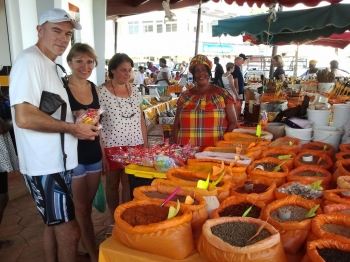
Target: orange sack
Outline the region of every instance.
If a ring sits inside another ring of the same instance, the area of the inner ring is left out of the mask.
[[[228,175],[229,175],[231,180],[234,184],[238,184],[245,181],[247,179],[247,175],[246,170],[247,166],[241,166],[236,164],[232,167],[228,166],[230,165],[225,165],[224,168],[226,172],[225,179],[227,174]],[[208,161],[200,161],[196,159],[188,159],[187,162],[187,168],[191,170],[197,170],[207,173],[205,174],[212,173],[213,168],[214,167],[212,166],[221,167],[221,163]]]
[[[145,252],[163,256],[174,259],[184,259],[193,252],[194,248],[191,226],[192,212],[187,206],[181,206],[180,213],[176,217],[157,223],[146,225],[139,225],[134,227],[122,219],[122,214],[128,209],[137,206],[153,205],[152,204],[160,206],[163,200],[135,200],[118,206],[114,214],[115,224],[112,233],[112,237],[128,247]],[[174,206],[172,202],[165,205],[168,206]]]
[[[339,146],[339,150],[342,152],[350,152],[350,144],[340,144]]]
[[[336,154],[335,155],[336,161],[343,160],[345,160],[350,159],[350,151],[346,151],[348,152],[340,152]]]
[[[286,181],[286,177],[288,173],[288,167],[284,164],[281,163],[283,163],[284,162],[272,157],[269,157],[258,160],[257,160],[252,163],[248,166],[247,171],[248,175],[248,179],[260,177],[264,177],[271,180],[275,181],[277,187],[285,183]],[[253,169],[258,165],[261,164],[265,164],[263,163],[273,163],[277,165],[282,164],[281,168],[281,170],[279,171],[269,171],[257,169]]]
[[[275,200],[274,192],[276,188],[276,182],[270,179],[268,179],[264,177],[259,177],[250,179],[254,184],[262,184],[267,186],[267,188],[264,192],[258,193],[240,193],[236,191],[239,188],[244,187],[244,182],[241,183],[234,187],[230,190],[230,196],[248,196],[256,200],[257,201],[261,201],[265,203],[266,205]]]
[[[335,171],[333,174],[333,176],[331,184],[331,188],[336,188],[337,186],[337,178],[340,176],[350,176],[350,159],[346,159],[348,160],[338,160],[335,164]]]
[[[316,166],[303,165],[305,166],[300,166],[289,172],[289,173],[286,178],[288,182],[298,182],[303,180],[304,181],[310,181],[310,184],[317,181],[322,180],[321,186],[325,189],[328,189],[331,181],[332,177],[331,173],[324,169]],[[316,176],[301,176],[297,174],[301,174],[304,172],[312,172],[317,174],[318,173],[320,175]]]
[[[209,262],[265,262],[270,261],[287,262],[283,248],[280,242],[280,235],[276,229],[267,222],[264,228],[270,232],[271,236],[255,244],[244,247],[235,247],[225,242],[218,237],[212,234],[211,227],[224,223],[233,222],[241,222],[252,223],[260,226],[264,221],[258,219],[237,217],[224,217],[207,220],[203,227],[202,234],[200,237],[197,247],[198,251],[203,258]]]
[[[327,170],[331,170],[333,166],[333,162],[331,158],[328,156],[326,152],[309,151],[305,151],[300,153],[294,158],[294,163],[295,167],[304,166],[311,166],[320,167]],[[303,162],[303,161],[302,157],[306,155],[312,155],[314,160],[314,161],[309,163],[307,162]],[[321,162],[319,163],[317,163],[320,158],[322,158]]]
[[[334,155],[334,147],[331,145],[326,143],[313,141],[315,142],[310,142],[306,144],[302,145],[300,152],[310,151],[313,152],[320,152],[327,153],[328,156],[332,158]]]
[[[274,141],[269,144],[269,148],[273,148],[286,149],[290,151],[291,152],[297,153],[301,150],[302,144],[301,145],[301,140],[296,138],[285,136],[286,137],[282,137],[278,138]]]
[[[234,196],[228,198],[221,203],[219,208],[215,210],[212,214],[212,218],[217,218],[221,217],[220,214],[221,211],[228,206],[235,205],[242,203],[249,203],[258,207],[261,208],[260,215],[258,218],[261,219],[262,213],[266,206],[264,202],[260,201],[256,201],[255,199],[248,196]],[[250,217],[248,212],[247,218],[248,217]]]
[[[271,218],[270,214],[275,210],[282,207],[287,205],[303,207],[309,210],[317,205],[312,201],[304,199],[298,196],[290,196],[285,198],[277,200],[271,203],[267,206],[263,212],[262,220],[268,220],[269,223],[280,232],[281,237],[281,241],[285,252],[292,254],[296,254],[303,245],[304,244],[311,229],[311,219],[307,219],[300,222],[296,221],[286,222],[281,223],[276,220]],[[322,209],[318,208],[315,214],[322,214]]]
[[[344,191],[348,191],[348,189],[335,189],[331,190],[328,190],[324,191],[323,198],[322,207],[326,206],[330,204],[350,204],[350,199],[341,197],[341,192]]]
[[[183,182],[189,182],[193,183],[193,182],[197,183],[199,179],[200,180],[206,180],[208,176],[209,175],[203,172],[199,172],[194,170],[190,170],[182,168],[172,168],[166,173],[167,179],[173,181],[182,183]],[[229,191],[231,187],[231,181],[223,178],[216,186],[217,188],[217,197],[219,201],[220,202],[221,202],[229,196]],[[212,177],[211,175],[210,180],[211,182],[216,180],[217,178]]]
[[[187,206],[192,212],[192,218],[191,223],[192,231],[195,242],[198,240],[199,236],[202,231],[202,227],[204,223],[208,218],[208,213],[206,209],[206,202],[204,198],[198,193],[194,196],[194,192],[192,192],[181,189],[174,197],[171,201],[175,204],[178,198],[181,204],[182,205]],[[171,194],[172,194],[177,187],[164,186],[160,185],[158,186],[143,186],[135,188],[133,193],[135,201],[136,200],[164,199],[163,201]],[[192,205],[184,203],[186,196],[194,197],[195,202]]]
[[[296,154],[296,153],[287,149],[283,148],[271,148],[267,150],[262,152],[261,156],[262,158],[271,157],[278,159],[278,156],[285,155],[291,155],[291,159],[284,160],[280,160],[286,163],[285,164],[288,168],[288,170],[290,170],[294,169],[294,164],[293,159],[295,158]]]
[[[312,184],[312,182],[303,180],[299,181],[288,182],[277,188],[276,187],[275,193],[275,197],[276,199],[280,199],[285,198],[291,196],[291,194],[284,193],[282,192],[278,192],[278,188],[285,188],[289,186],[293,183],[297,182],[304,185],[308,185]],[[322,198],[318,198],[313,200],[311,199],[305,199],[314,202],[316,204],[321,204],[322,202]]]
[[[331,239],[345,243],[350,244],[350,238],[328,232],[322,229],[323,224],[334,224],[343,226],[348,227],[350,227],[350,215],[343,214],[339,213],[335,213],[333,214],[322,214],[317,216],[312,220],[311,225],[311,231],[308,237],[307,241],[311,241],[319,239]]]
[[[229,153],[233,153],[238,154],[237,147],[211,147],[207,147],[202,151],[216,152]],[[253,159],[254,157],[254,156],[253,152],[247,149],[241,149],[241,147],[238,147],[240,149],[238,149],[240,153],[239,154]]]
[[[325,206],[323,210],[325,214],[340,213],[342,213],[342,211],[346,211],[350,212],[350,203],[348,204],[332,204]]]
[[[302,261],[300,262],[324,262],[325,260],[319,255],[318,250],[321,249],[325,248],[330,249],[336,249],[349,252],[350,250],[350,244],[342,243],[342,242],[331,239],[321,239],[313,241],[307,243],[307,251]]]

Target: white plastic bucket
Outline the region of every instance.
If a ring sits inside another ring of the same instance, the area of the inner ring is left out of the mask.
[[[331,83],[318,83],[318,91],[321,93],[330,93],[332,91],[335,84],[334,82],[329,82]]]
[[[340,141],[342,136],[344,132],[342,128],[334,126],[319,126],[314,128],[314,134],[313,141],[317,141],[326,143],[331,144],[334,148],[336,153],[337,152],[338,152]]]
[[[330,115],[331,111],[329,110],[321,110],[307,109],[307,119],[313,122],[313,125],[314,127],[319,126],[328,126],[329,122]]]
[[[312,138],[312,128],[306,128],[302,129],[290,128],[290,127],[286,125],[285,128],[286,136],[287,136],[300,139],[302,144],[305,144],[310,142]]]
[[[333,124],[333,125],[338,127],[342,127],[350,118],[350,104],[335,104],[333,105],[334,109]]]

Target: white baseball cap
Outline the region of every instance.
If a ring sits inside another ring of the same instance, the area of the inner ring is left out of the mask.
[[[81,30],[82,28],[82,26],[71,17],[65,10],[57,8],[53,8],[45,11],[40,17],[39,21],[39,25],[41,25],[47,22],[56,23],[62,22],[66,22],[67,21],[72,23],[73,24],[73,28],[77,30]]]

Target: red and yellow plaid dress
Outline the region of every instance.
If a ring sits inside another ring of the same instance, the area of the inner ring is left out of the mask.
[[[177,105],[178,110],[180,110],[180,127],[178,135],[178,143],[181,145],[186,145],[190,141],[193,146],[215,146],[216,142],[222,139],[227,128],[226,111],[225,113],[226,104],[232,104],[236,102],[228,91],[222,88],[216,88],[216,90],[210,93],[203,95],[194,95],[190,93],[190,90],[185,91],[178,100]]]

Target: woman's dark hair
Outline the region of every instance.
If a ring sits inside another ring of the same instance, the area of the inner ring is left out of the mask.
[[[71,62],[73,58],[78,56],[81,54],[85,54],[92,58],[94,60],[95,68],[98,65],[97,56],[95,52],[92,47],[87,44],[81,43],[75,43],[71,48],[66,58],[67,62]]]
[[[211,76],[211,70],[206,64],[205,66],[206,70],[209,76],[210,78]],[[193,72],[193,79],[195,83],[196,80],[195,69],[197,65],[195,67],[194,65]]]
[[[166,59],[165,58],[161,58],[158,60],[166,65]]]
[[[117,53],[109,60],[108,67],[108,77],[111,79],[113,79],[113,75],[112,70],[116,69],[118,66],[124,62],[129,62],[133,68],[134,66],[133,60],[126,54],[122,53]]]

